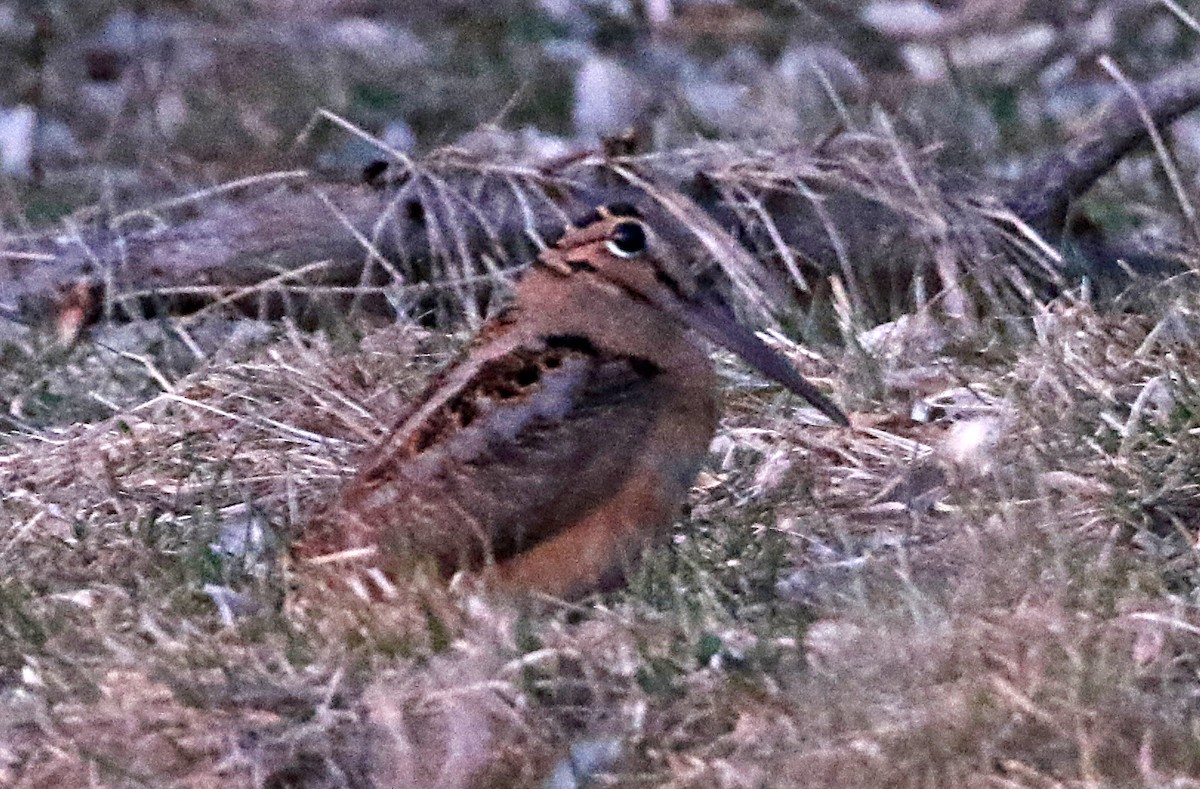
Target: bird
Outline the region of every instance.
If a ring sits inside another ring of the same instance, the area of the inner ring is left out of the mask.
[[[666,540],[703,463],[718,425],[721,393],[705,339],[731,351],[760,372],[804,398],[836,424],[849,425],[843,411],[742,324],[708,278],[693,274],[689,256],[656,231],[636,205],[612,202],[573,223],[520,276],[511,305],[486,322],[455,360],[437,373],[397,419],[385,439],[368,452],[349,481],[301,535],[295,552],[305,564],[363,568],[390,581],[424,570],[448,580],[461,570],[482,576],[489,587],[515,594],[540,594],[568,601],[619,588],[647,549]]]

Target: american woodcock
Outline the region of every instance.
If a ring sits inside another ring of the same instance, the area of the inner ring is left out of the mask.
[[[700,287],[675,249],[661,241],[633,206],[617,204],[602,208],[547,249],[519,281],[514,305],[485,325],[458,360],[439,373],[305,535],[296,552],[311,563],[375,568],[393,579],[426,565],[447,577],[460,569],[485,571],[501,589],[539,591],[566,599],[617,586],[644,549],[664,538],[698,472],[716,430],[720,397],[713,366],[699,336],[728,348],[760,372],[798,393],[835,422],[848,424],[843,412],[735,319],[713,289]]]

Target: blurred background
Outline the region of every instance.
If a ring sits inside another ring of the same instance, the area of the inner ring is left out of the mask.
[[[941,161],[975,173],[1016,177],[1046,148],[1060,142],[1119,86],[1095,61],[1105,52],[1136,82],[1190,58],[1200,44],[1192,9],[1171,0],[540,0],[377,2],[365,0],[184,0],[151,3],[128,0],[25,0],[0,6],[0,155],[3,226],[40,225],[100,200],[123,207],[273,168],[303,166],[336,178],[353,177],[381,151],[315,113],[323,108],[357,125],[394,149],[417,153],[445,143],[539,160],[569,155],[606,137],[631,133],[644,151],[714,138],[811,145],[884,109],[904,139],[936,150]],[[1200,118],[1176,123],[1171,142],[1185,162],[1200,160]],[[1125,190],[1120,221],[1137,221]],[[1136,176],[1134,190],[1146,190],[1146,179]]]

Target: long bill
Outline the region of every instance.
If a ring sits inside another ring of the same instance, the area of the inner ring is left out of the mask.
[[[718,301],[704,299],[675,304],[674,310],[685,323],[703,336],[735,353],[756,370],[801,396],[836,424],[849,426],[849,420],[843,411],[803,376],[799,374],[788,360],[768,347],[749,330],[736,321],[728,307]]]

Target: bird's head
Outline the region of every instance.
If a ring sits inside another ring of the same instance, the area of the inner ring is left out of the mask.
[[[623,202],[603,206],[568,229],[561,239],[542,253],[537,266],[549,276],[564,278],[575,288],[595,292],[599,304],[625,298],[657,310],[691,330],[738,355],[752,367],[801,396],[836,423],[847,426],[849,422],[842,410],[795,370],[792,364],[737,321],[733,312],[709,278],[694,272],[676,246],[659,236],[636,208]]]

